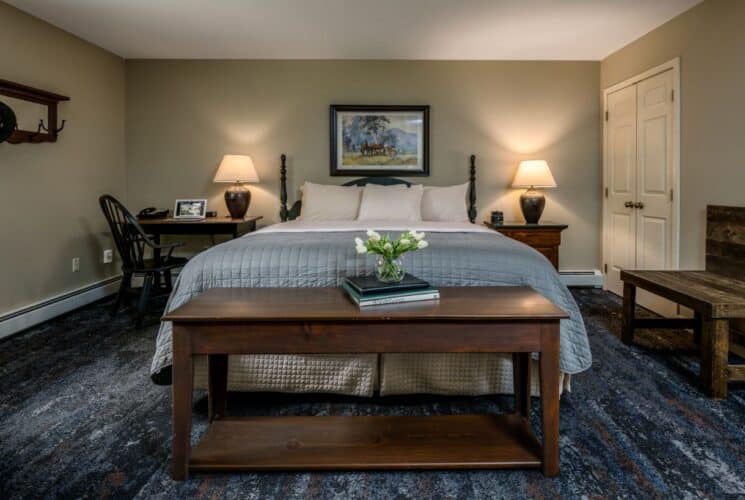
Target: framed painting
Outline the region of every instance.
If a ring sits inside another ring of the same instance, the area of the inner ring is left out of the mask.
[[[330,105],[331,161],[330,176],[429,176],[429,106],[379,105]]]

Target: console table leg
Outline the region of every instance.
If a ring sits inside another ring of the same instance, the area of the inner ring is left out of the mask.
[[[192,355],[190,340],[187,332],[183,328],[174,325],[172,334],[173,348],[172,383],[173,407],[173,440],[172,445],[173,465],[172,476],[174,480],[184,480],[188,478],[191,434],[191,422],[193,379]]]
[[[727,386],[728,378],[727,374],[729,345],[729,322],[725,319],[716,319],[706,318],[703,322],[701,348],[700,376],[703,388],[711,398],[727,398]]]
[[[212,354],[208,356],[208,407],[209,421],[211,422],[216,419],[223,419],[226,415],[227,382],[228,378],[228,355],[224,354]]]
[[[633,344],[634,336],[635,302],[636,304],[636,286],[628,283],[624,283],[623,294],[622,327],[622,340],[625,344],[629,345]]]
[[[515,412],[526,417],[530,415],[531,392],[531,374],[530,353],[513,353],[512,357],[513,365],[513,388],[515,396]]]
[[[540,377],[543,444],[543,473],[547,476],[557,476],[559,472],[559,345],[559,326],[558,322],[554,325],[545,325],[541,329]]]

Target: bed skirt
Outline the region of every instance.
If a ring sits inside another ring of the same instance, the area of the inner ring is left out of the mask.
[[[229,357],[228,390],[242,392],[328,393],[356,396],[373,396],[377,391],[381,396],[407,394],[467,395],[513,394],[512,360],[510,354],[472,353],[444,353],[434,354],[298,355],[246,355]],[[196,356],[194,370],[194,389],[207,389],[207,356]],[[532,360],[531,392],[535,397],[539,394],[538,361]],[[560,390],[570,390],[571,375],[560,373]]]

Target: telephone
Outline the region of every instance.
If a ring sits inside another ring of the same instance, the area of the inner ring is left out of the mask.
[[[170,210],[168,209],[160,209],[160,210],[155,207],[147,207],[142,210],[138,213],[137,218],[142,219],[155,219],[168,217]]]

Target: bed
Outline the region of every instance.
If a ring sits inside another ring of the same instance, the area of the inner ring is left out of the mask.
[[[415,222],[343,220],[339,221],[297,220],[303,208],[299,201],[289,210],[286,204],[286,164],[282,158],[281,221],[245,236],[213,247],[193,257],[178,277],[166,307],[170,311],[211,287],[335,287],[347,276],[373,273],[375,258],[355,253],[354,237],[363,237],[367,229],[393,234],[407,230],[425,231],[430,245],[426,250],[409,253],[404,257],[407,271],[438,286],[486,286],[529,285],[550,299],[571,316],[561,324],[560,363],[563,390],[569,388],[570,376],[590,368],[591,354],[583,320],[571,293],[561,282],[558,273],[546,258],[534,249],[473,222],[475,218],[475,166],[472,158],[466,208],[470,222]],[[316,392],[363,396],[424,393],[454,395],[512,393],[512,366],[510,356],[494,354],[416,354],[350,355],[270,355],[230,356],[228,389],[233,391]],[[151,370],[152,381],[161,384],[170,384],[171,350],[171,324],[164,321],[159,330]],[[195,363],[195,388],[207,388],[206,359],[196,358]],[[350,181],[349,185],[410,183],[396,179],[367,178]],[[537,376],[533,376],[533,391],[537,393]]]

